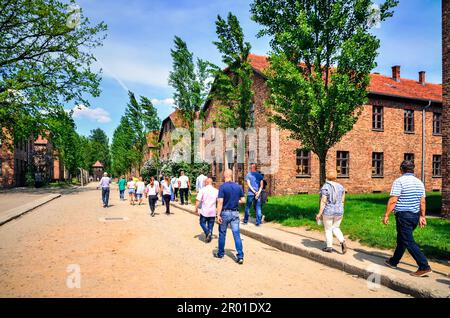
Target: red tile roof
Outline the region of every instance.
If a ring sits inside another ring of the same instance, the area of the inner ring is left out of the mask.
[[[442,84],[437,84],[427,83],[424,85],[420,84],[418,81],[404,78],[400,78],[400,82],[394,81],[391,77],[378,74],[370,73],[371,81],[368,89],[370,93],[377,94],[423,100],[430,100],[442,103]],[[268,57],[250,54],[249,59],[254,69],[264,75],[265,70],[269,65]]]
[[[103,167],[103,165],[98,161],[96,161],[95,165],[94,163],[92,167]]]

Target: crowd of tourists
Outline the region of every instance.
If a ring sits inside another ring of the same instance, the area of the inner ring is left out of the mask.
[[[245,204],[244,216],[241,224],[248,225],[251,207],[254,206],[256,217],[255,226],[261,226],[263,219],[263,206],[267,201],[267,182],[264,177],[257,169],[257,164],[252,164],[249,172],[244,179],[248,189],[245,197],[243,187],[233,181],[233,171],[225,170],[223,174],[224,181],[218,189],[213,185],[213,179],[203,174],[197,177],[195,184],[196,194],[195,210],[199,216],[199,222],[207,243],[212,242],[214,224],[218,222],[218,250],[213,255],[218,258],[223,258],[225,253],[225,244],[227,229],[231,228],[237,253],[236,260],[239,264],[243,264],[244,257],[243,246],[240,234],[240,223],[239,204]],[[425,206],[425,187],[421,180],[414,176],[414,162],[405,160],[401,163],[400,170],[401,176],[393,183],[383,222],[387,226],[390,213],[395,212],[397,236],[397,245],[393,256],[385,261],[385,265],[395,269],[407,249],[418,265],[418,270],[410,275],[420,277],[432,272],[427,260],[414,239],[413,233],[417,226],[426,227]],[[161,197],[161,204],[165,206],[166,215],[170,215],[170,204],[174,201],[179,201],[181,205],[189,205],[191,183],[189,178],[182,170],[179,176],[160,176],[159,181],[155,177],[151,177],[147,184],[140,178],[130,177],[128,183],[122,175],[118,182],[120,200],[125,200],[125,191],[128,191],[130,205],[141,205],[144,196],[149,199],[150,215],[154,218],[158,198]],[[316,217],[318,224],[323,224],[325,231],[325,243],[324,252],[333,253],[333,235],[337,238],[340,244],[342,254],[347,253],[347,245],[340,227],[344,215],[345,197],[345,188],[337,182],[336,171],[330,171],[327,175],[327,179],[320,191],[320,204],[319,211]],[[110,180],[106,173],[97,186],[102,188],[102,199],[104,207],[108,207]]]

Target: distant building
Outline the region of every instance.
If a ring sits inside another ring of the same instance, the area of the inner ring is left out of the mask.
[[[160,145],[159,154],[161,160],[167,160],[171,159],[171,156],[174,145],[172,138],[172,134],[175,129],[180,128],[187,128],[187,125],[182,118],[179,109],[170,114],[167,118],[163,120],[160,133],[159,134],[158,142]]]
[[[98,161],[95,161],[97,162],[93,164],[92,168],[94,181],[97,181],[101,179],[103,175],[103,171],[104,167],[102,163]]]
[[[12,145],[12,139],[6,129],[3,129],[4,137],[0,142],[0,187],[5,188],[21,186],[25,186],[26,182],[26,174],[33,150],[33,139],[23,140]]]
[[[160,131],[156,130],[158,131],[153,131],[147,134],[146,138],[147,142],[147,148],[146,152],[144,156],[144,162],[149,160],[159,155],[159,147],[158,140]]]
[[[53,145],[47,138],[40,136],[35,140],[31,138],[17,142],[12,147],[12,140],[8,133],[4,130],[5,139],[0,141],[0,187],[4,188],[25,186],[26,182],[27,172],[35,174],[33,176],[38,186],[51,181],[60,181],[64,180],[64,166],[61,161],[59,153],[55,151]]]

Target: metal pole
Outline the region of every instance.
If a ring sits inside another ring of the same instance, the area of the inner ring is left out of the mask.
[[[421,174],[421,179],[425,186],[425,147],[426,121],[426,109],[428,109],[431,105],[431,101],[429,101],[427,106],[425,106],[422,110],[422,155]]]

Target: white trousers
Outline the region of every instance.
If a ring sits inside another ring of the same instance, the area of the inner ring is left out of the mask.
[[[344,235],[340,229],[340,225],[343,217],[341,216],[323,216],[323,222],[325,230],[326,241],[327,247],[332,247],[333,243],[333,234],[334,234],[341,244],[345,241]]]

